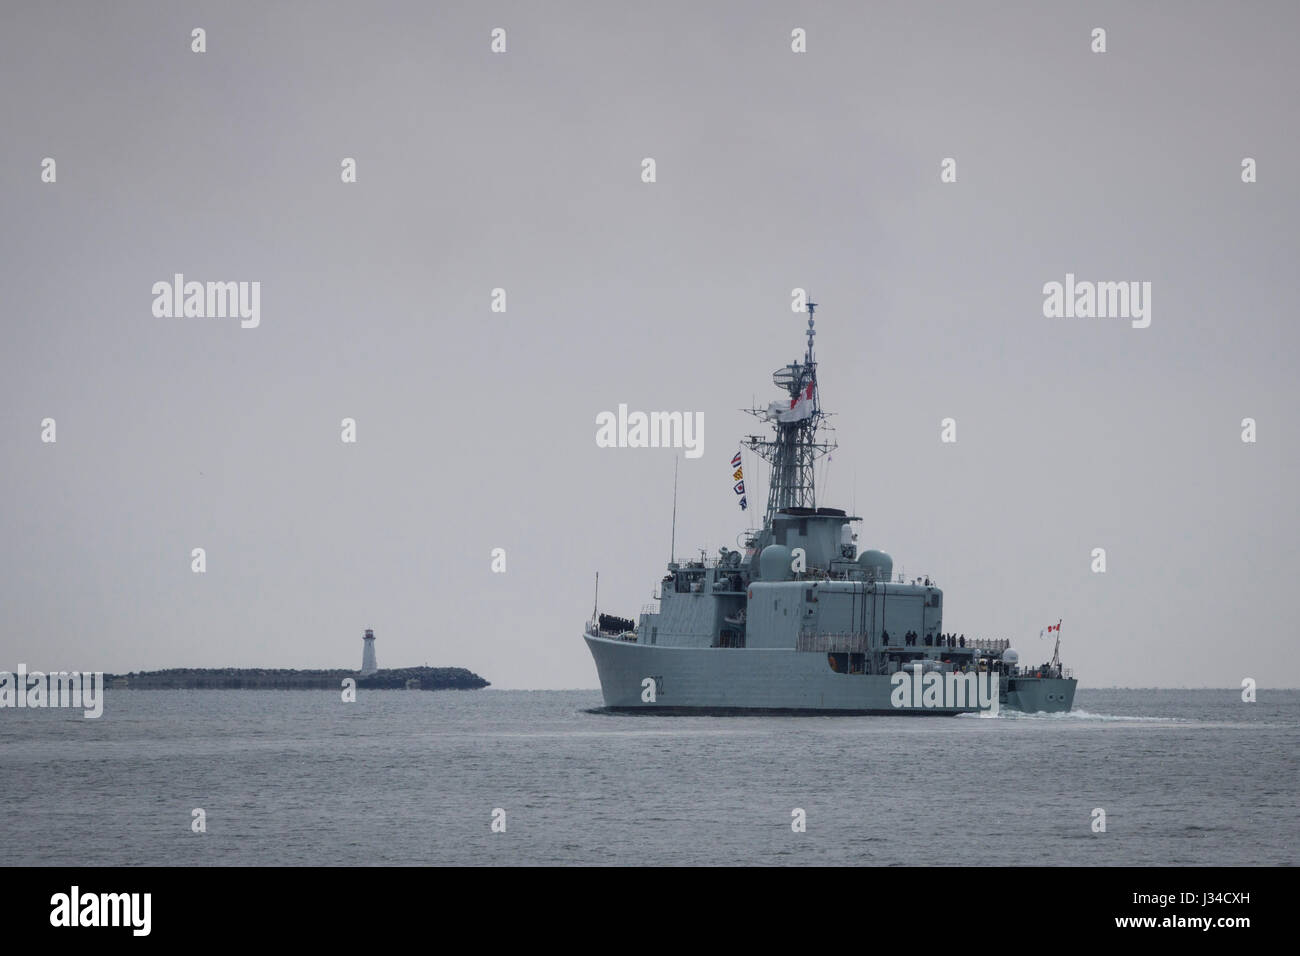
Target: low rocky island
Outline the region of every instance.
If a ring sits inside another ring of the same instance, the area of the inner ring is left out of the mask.
[[[470,690],[488,687],[491,683],[463,667],[417,667],[381,669],[363,678],[358,671],[342,669],[303,670],[295,669],[181,668],[123,674],[104,674],[105,686],[112,688],[145,689],[339,689],[344,679],[354,679],[358,688],[381,689]]]

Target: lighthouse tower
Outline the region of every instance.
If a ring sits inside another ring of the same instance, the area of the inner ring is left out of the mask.
[[[378,669],[376,659],[374,630],[369,628],[364,631],[363,642],[363,653],[362,664],[360,672],[361,676],[368,676],[376,673]]]

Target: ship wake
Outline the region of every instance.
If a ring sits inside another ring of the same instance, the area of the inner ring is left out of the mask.
[[[971,712],[956,715],[961,718],[987,719],[1037,720],[1096,722],[1179,723],[1181,718],[1157,716],[1135,716],[1099,714],[1076,708],[1067,712],[1026,712],[1004,709],[995,714],[988,711]]]

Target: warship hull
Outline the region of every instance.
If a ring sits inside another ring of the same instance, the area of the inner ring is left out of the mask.
[[[617,711],[730,714],[751,713],[949,716],[989,709],[973,705],[958,707],[895,706],[891,698],[894,685],[889,675],[837,673],[828,666],[827,655],[780,648],[762,649],[657,646],[588,634],[584,636],[597,668],[606,709]],[[1026,713],[1070,711],[1078,681],[1069,678],[1002,677],[998,707]],[[654,681],[654,701],[644,700],[647,677]]]
[[[676,478],[670,560],[638,619],[600,612],[598,572],[595,598],[584,636],[594,660],[607,709],[665,713],[769,713],[953,715],[974,712],[1063,712],[1071,710],[1077,682],[1059,660],[1060,621],[1039,634],[1057,638],[1051,662],[1025,667],[1007,638],[971,637],[943,628],[944,592],[929,574],[895,572],[891,555],[878,549],[859,550],[853,524],[864,518],[817,503],[814,462],[837,447],[816,435],[827,414],[820,407],[814,346],[814,303],[809,301],[805,357],[774,371],[771,378],[784,398],[747,410],[773,430],[770,438],[751,434],[743,443],[768,463],[768,502],[761,526],[744,531],[743,551],[721,546],[716,558],[676,559]],[[731,483],[742,511],[748,509],[743,453],[738,450],[722,473]]]

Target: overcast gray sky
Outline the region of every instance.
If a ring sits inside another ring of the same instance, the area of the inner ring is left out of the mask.
[[[729,459],[755,424],[740,407],[777,398],[769,373],[801,353],[803,320],[790,311],[790,289],[806,286],[818,301],[821,393],[840,440],[818,502],[863,514],[860,541],[945,587],[945,629],[1013,640],[1032,661],[1050,653],[1038,630],[1063,618],[1063,655],[1086,686],[1300,685],[1291,600],[1300,576],[1296,510],[1297,68],[1295,4],[1097,3],[40,4],[7,2],[0,13],[0,257],[5,340],[0,355],[0,668],[144,670],[170,666],[359,667],[362,628],[375,627],[380,665],[464,665],[506,688],[597,687],[581,632],[599,569],[602,610],[633,617],[648,602],[668,556],[674,450],[596,448],[595,415],[619,406],[704,413],[704,456],[680,462],[677,553],[734,544],[746,524],[731,489]],[[261,326],[242,330],[237,319],[154,318],[152,284],[180,271],[188,280],[261,282]],[[1070,272],[1082,280],[1152,282],[1151,320],[1044,318],[1042,286]],[[357,444],[340,441],[341,418],[357,419]],[[342,158],[357,159],[358,183],[340,182]],[[507,30],[508,53],[489,51],[492,28]],[[942,418],[956,418],[958,442],[940,443]],[[507,289],[507,313],[489,311],[492,288]],[[957,183],[939,182],[943,158],[956,158]],[[1241,182],[1242,158],[1258,161],[1258,183]],[[1258,442],[1241,442],[1242,418],[1257,419]],[[193,27],[207,30],[207,53],[190,52]],[[191,573],[192,548],[206,548],[207,573]],[[491,573],[492,548],[506,548],[507,573]],[[657,160],[657,183],[641,182],[642,158]],[[807,30],[807,53],[791,53],[792,29]],[[1094,547],[1106,548],[1107,573],[1089,570]],[[1107,30],[1107,53],[1091,52],[1093,27]],[[767,491],[746,458],[756,507]],[[45,417],[57,420],[57,443],[40,441]],[[57,182],[41,182],[43,158],[56,159]]]

